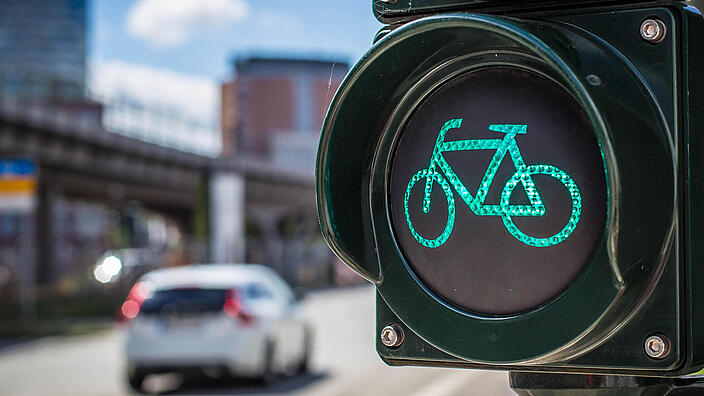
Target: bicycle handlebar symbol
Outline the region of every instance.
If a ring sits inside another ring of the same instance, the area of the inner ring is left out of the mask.
[[[526,165],[522,157],[515,139],[517,134],[527,134],[527,125],[505,124],[491,124],[489,130],[506,134],[503,139],[488,139],[445,141],[445,136],[450,129],[459,128],[463,119],[450,119],[440,129],[428,167],[417,172],[409,181],[404,195],[404,207],[407,224],[412,235],[422,245],[429,248],[438,248],[446,242],[453,230],[455,215],[455,202],[451,186],[474,213],[479,216],[500,216],[508,232],[521,242],[534,247],[547,247],[555,245],[567,239],[574,230],[580,218],[582,205],[580,192],[574,180],[565,172],[552,165]],[[521,231],[513,222],[512,217],[536,217],[545,215],[545,207],[532,179],[532,175],[546,175],[554,178],[561,182],[569,192],[572,202],[571,216],[561,231],[549,237],[532,237]],[[441,234],[433,239],[426,239],[415,230],[409,214],[409,201],[411,190],[416,183],[425,178],[425,185],[422,206],[424,214],[430,211],[433,182],[437,182],[446,196],[448,207],[448,217],[446,225]],[[450,151],[467,151],[496,149],[475,196],[471,194],[444,158],[443,153]],[[503,159],[508,152],[517,170],[503,188],[498,206],[485,204],[486,197],[495,175]],[[509,203],[512,192],[520,182],[528,196],[530,205],[514,205]]]

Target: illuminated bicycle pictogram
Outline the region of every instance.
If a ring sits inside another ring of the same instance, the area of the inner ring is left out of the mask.
[[[555,245],[567,239],[575,229],[580,217],[582,204],[579,190],[573,179],[565,172],[552,165],[526,165],[522,157],[515,139],[517,134],[527,134],[527,125],[513,124],[491,124],[489,130],[506,134],[503,139],[485,139],[445,141],[445,136],[450,129],[459,128],[463,119],[451,119],[446,122],[440,130],[433,151],[428,168],[418,171],[410,180],[406,189],[404,199],[404,207],[407,224],[412,235],[423,246],[433,248],[441,247],[447,240],[452,232],[455,218],[455,201],[450,185],[477,216],[500,216],[506,229],[518,240],[528,245],[538,247],[547,247]],[[557,233],[548,237],[533,237],[522,232],[513,222],[512,217],[536,217],[545,215],[545,207],[532,179],[532,175],[545,175],[553,177],[562,183],[569,192],[572,202],[571,215],[566,225]],[[425,178],[425,184],[422,207],[424,213],[429,213],[431,202],[431,194],[434,180],[440,185],[446,197],[448,206],[448,217],[446,225],[441,234],[433,239],[427,239],[419,234],[413,226],[409,213],[409,202],[411,190],[416,183]],[[496,149],[475,196],[471,194],[444,158],[443,153],[450,151],[466,151]],[[499,205],[485,204],[486,197],[495,175],[503,159],[508,152],[517,170],[502,189]],[[509,200],[514,189],[521,182],[531,204],[523,205],[510,204]]]

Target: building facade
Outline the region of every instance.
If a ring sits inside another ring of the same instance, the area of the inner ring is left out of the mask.
[[[237,59],[234,63],[234,78],[222,86],[222,102],[221,122],[223,138],[223,156],[238,154],[266,159],[282,167],[310,169],[323,120],[333,96],[349,68],[346,62],[315,59],[303,59],[249,57]]]

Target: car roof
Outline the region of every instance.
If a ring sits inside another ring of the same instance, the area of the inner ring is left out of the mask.
[[[152,290],[193,287],[200,288],[228,288],[250,282],[270,282],[272,276],[277,276],[273,270],[265,266],[254,264],[194,264],[186,266],[159,269],[146,274],[139,280],[149,282]]]

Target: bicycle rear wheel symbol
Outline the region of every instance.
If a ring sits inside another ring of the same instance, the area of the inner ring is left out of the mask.
[[[565,240],[571,235],[580,219],[582,204],[580,192],[575,182],[567,173],[552,165],[526,165],[515,140],[517,134],[527,134],[527,125],[513,124],[491,124],[489,130],[506,134],[503,139],[487,139],[452,141],[445,141],[445,136],[450,129],[459,128],[463,119],[451,119],[446,122],[440,130],[433,151],[428,168],[422,169],[412,176],[407,186],[404,197],[404,208],[407,224],[412,235],[423,246],[433,248],[441,247],[450,236],[453,230],[456,210],[452,188],[477,216],[500,216],[508,232],[514,237],[527,245],[538,247],[547,247],[555,245]],[[547,237],[530,236],[519,229],[513,221],[513,217],[536,217],[545,215],[545,208],[533,180],[533,175],[545,175],[557,179],[569,192],[572,203],[570,218],[565,226],[555,234]],[[434,183],[438,183],[446,197],[448,208],[448,216],[446,224],[440,235],[432,239],[426,238],[418,233],[412,223],[409,212],[409,203],[411,191],[417,182],[425,179],[422,209],[425,214],[430,210],[432,190]],[[444,158],[443,153],[449,151],[469,151],[495,149],[496,150],[478,189],[475,196],[471,194]],[[516,171],[504,185],[498,205],[485,204],[486,197],[500,164],[508,152],[515,166]],[[509,202],[512,192],[519,183],[523,186],[530,203],[526,205],[516,205]]]

